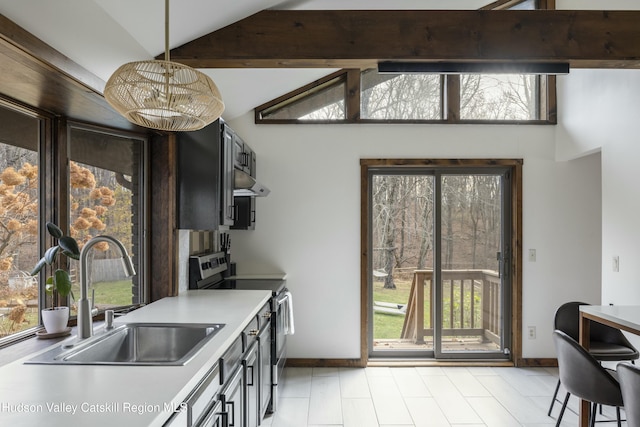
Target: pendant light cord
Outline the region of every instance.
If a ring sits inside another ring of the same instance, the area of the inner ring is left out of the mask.
[[[169,45],[169,0],[165,0],[165,59],[166,61],[170,61]]]

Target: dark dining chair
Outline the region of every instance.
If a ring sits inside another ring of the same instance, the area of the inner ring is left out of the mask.
[[[567,334],[556,329],[553,333],[553,338],[557,353],[560,379],[567,391],[560,413],[557,420],[556,427],[560,425],[567,403],[571,394],[579,398],[590,402],[590,425],[594,427],[595,423],[597,405],[604,405],[616,407],[618,427],[621,427],[620,409],[623,405],[622,391],[615,371],[604,368],[599,362],[574,339]]]
[[[591,322],[590,327],[590,337],[589,352],[594,358],[600,362],[607,361],[615,362],[624,361],[633,361],[639,358],[639,352],[629,341],[619,329],[608,326],[595,322]],[[579,341],[579,306],[589,304],[582,302],[568,302],[561,305],[556,311],[554,318],[554,330],[559,330],[565,333],[576,341]],[[561,382],[559,378],[547,415],[551,416],[552,411],[557,398]]]
[[[640,368],[625,363],[617,364],[617,370],[623,398],[628,427],[640,427]]]

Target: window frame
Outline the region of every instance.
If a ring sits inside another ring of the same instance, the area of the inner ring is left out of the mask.
[[[544,94],[546,107],[545,111],[539,113],[546,113],[546,117],[528,120],[488,120],[468,119],[464,120],[460,118],[460,75],[440,75],[441,81],[441,107],[442,117],[438,119],[419,120],[415,119],[406,120],[402,119],[364,119],[360,117],[361,73],[366,70],[354,69],[342,69],[266,103],[254,108],[254,124],[352,124],[356,123],[371,124],[497,124],[520,125],[524,124],[537,125],[557,125],[556,75],[539,76],[537,96],[540,102]],[[263,112],[271,110],[280,105],[285,106],[309,93],[313,93],[315,89],[331,81],[343,77],[346,81],[344,98],[345,108],[345,118],[341,120],[311,120],[289,119],[268,119],[262,117]]]
[[[150,261],[149,226],[150,190],[150,166],[149,141],[150,137],[146,134],[133,132],[75,121],[68,121],[63,117],[55,117],[47,113],[20,103],[4,96],[0,95],[0,108],[9,109],[39,120],[38,161],[38,194],[39,200],[38,214],[39,218],[37,242],[38,254],[42,255],[45,249],[55,244],[54,239],[46,232],[46,223],[50,221],[56,223],[64,230],[69,230],[69,170],[70,134],[72,128],[104,133],[120,137],[134,139],[140,141],[142,171],[140,175],[141,190],[139,195],[140,209],[140,223],[138,229],[141,254],[137,273],[140,277],[140,301],[130,306],[142,305],[149,302],[151,298],[149,267]],[[34,336],[36,332],[42,329],[41,309],[46,307],[46,295],[44,290],[45,272],[41,271],[38,277],[39,286],[38,305],[38,323],[28,329],[0,338],[0,349]],[[71,316],[69,323],[72,327],[75,323],[75,316]]]
[[[66,223],[66,229],[70,229],[70,214],[69,203],[70,197],[68,177],[69,172],[68,167],[71,160],[70,155],[71,134],[74,129],[90,132],[100,133],[116,137],[140,140],[141,145],[141,163],[142,171],[138,171],[141,189],[138,199],[140,210],[140,223],[138,227],[138,241],[140,253],[139,260],[139,267],[135,269],[139,282],[139,302],[119,307],[115,310],[125,309],[142,305],[148,303],[150,299],[149,276],[149,240],[147,231],[149,226],[149,185],[150,181],[149,160],[149,138],[143,134],[115,129],[73,121],[68,121],[66,128],[66,147],[65,174],[59,178],[65,181],[65,186],[60,185],[61,190],[64,189],[64,193],[60,192],[60,199],[65,201],[65,209],[59,209],[60,214],[59,223]],[[105,310],[99,310],[100,315]]]

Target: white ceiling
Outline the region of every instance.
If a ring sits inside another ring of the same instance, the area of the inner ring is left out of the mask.
[[[117,67],[127,62],[152,58],[164,51],[164,0],[0,0],[0,13],[105,81]],[[265,9],[349,10],[360,9],[476,9],[492,1],[487,0],[175,0],[170,5],[170,47],[176,47]],[[259,105],[330,73],[336,69],[208,69],[203,71],[212,77],[222,93],[226,106],[223,117],[229,120],[244,114]]]

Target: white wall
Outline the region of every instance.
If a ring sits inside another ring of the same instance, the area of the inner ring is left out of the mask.
[[[232,232],[232,257],[238,264],[238,273],[287,272],[289,286],[294,296],[296,332],[289,342],[289,356],[295,358],[358,358],[360,341],[360,172],[359,159],[367,158],[524,158],[523,247],[537,249],[537,263],[524,262],[524,293],[523,326],[537,326],[537,339],[523,341],[523,357],[554,357],[551,339],[552,319],[556,307],[568,299],[598,300],[600,292],[600,232],[599,155],[573,161],[557,163],[555,159],[555,126],[389,125],[255,125],[250,113],[230,123],[258,154],[258,177],[273,191],[268,197],[257,201],[257,230]]]
[[[567,119],[558,131],[558,152],[565,156],[580,155],[580,148],[587,150],[600,145],[602,154],[602,253],[601,257],[602,271],[602,304],[640,304],[640,216],[640,189],[638,185],[638,170],[640,155],[640,105],[638,101],[640,90],[640,70],[577,70],[562,88],[562,93],[567,94]],[[612,256],[620,256],[620,272],[614,272],[612,266]]]

